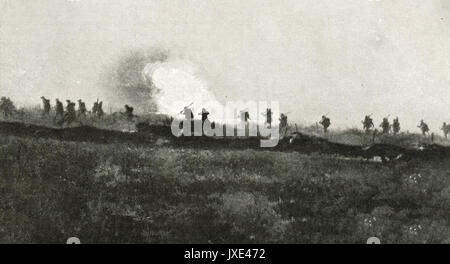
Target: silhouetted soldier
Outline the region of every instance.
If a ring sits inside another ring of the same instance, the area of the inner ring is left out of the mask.
[[[102,106],[103,102],[101,100],[98,104],[97,109],[97,116],[101,118],[104,116],[104,112]]]
[[[366,133],[367,133],[371,130],[370,129],[374,127],[373,120],[371,117],[371,115],[366,115],[363,121],[362,120],[363,127]]]
[[[450,124],[447,125],[446,122],[444,122],[442,128],[441,128],[443,131],[444,135],[447,140],[448,136],[448,135],[450,131]]]
[[[245,110],[240,112],[240,117],[242,122],[248,122],[248,120],[250,120],[249,112]]]
[[[283,113],[281,113],[279,121],[280,121],[279,126],[281,128],[287,127],[288,123],[287,119],[287,115]]]
[[[202,124],[204,124],[204,122],[208,119],[208,115],[211,114],[204,108],[202,108],[202,112],[198,114],[202,116]]]
[[[393,126],[392,124],[393,130],[393,132],[394,134],[398,134],[399,133],[401,128],[400,125],[399,119],[397,116],[393,121]]]
[[[204,134],[203,129],[206,122],[207,124],[211,121],[208,120],[208,116],[210,113],[204,108],[202,108],[202,112],[197,115],[201,115],[202,117],[202,134]]]
[[[183,128],[183,133],[192,133],[193,129],[194,129],[192,124],[193,124],[194,115],[193,115],[192,111],[188,106],[184,106],[183,110],[179,113],[184,115]],[[190,130],[192,131],[188,132],[188,127],[186,126],[185,128],[184,123],[185,125],[184,121],[185,122],[191,126]],[[192,104],[193,103],[189,104],[192,105]]]
[[[94,102],[92,109],[92,113],[94,116],[97,115],[98,107],[99,103],[98,105],[98,98],[96,102]]]
[[[3,114],[4,117],[7,118],[13,115],[14,110],[15,112],[15,107],[13,103],[10,99],[11,98],[1,97],[0,102],[0,110]]]
[[[194,117],[191,109],[186,106],[185,106],[183,110],[180,112],[184,114],[184,119],[189,121],[193,119]]]
[[[279,131],[280,135],[282,131],[284,128],[284,136],[286,135],[288,128],[288,119],[287,114],[281,113],[279,120]]]
[[[63,119],[64,115],[64,110],[63,103],[57,99],[56,100],[55,112],[56,111],[55,119],[59,119],[59,120]]]
[[[78,101],[78,110],[79,112],[78,117],[82,116],[86,117],[86,113],[87,111],[85,103],[80,99]]]
[[[58,123],[61,125],[65,123],[69,124],[69,125],[76,120],[76,116],[75,103],[71,102],[70,100],[66,100],[67,104],[66,109],[66,113],[64,114],[64,118]]]
[[[42,114],[43,118],[45,116],[49,117],[50,115],[50,108],[51,110],[50,100],[45,98],[46,97],[42,96],[41,97],[43,104],[43,110]]]
[[[388,117],[384,117],[382,123],[381,122],[380,126],[382,129],[382,133],[385,134],[389,134],[391,126],[388,120]]]
[[[266,120],[265,122],[268,126],[268,128],[271,128],[272,118],[272,113],[273,115],[271,108],[267,108],[265,114]]]
[[[328,133],[327,132],[328,127],[331,125],[330,117],[329,119],[325,114],[324,116],[323,114],[322,119],[319,123],[323,126],[324,132],[324,133]]]
[[[131,121],[133,119],[134,115],[133,113],[134,109],[134,108],[128,105],[123,106],[125,107],[125,115],[128,121]]]
[[[428,133],[429,132],[429,128],[427,124],[422,120],[421,119],[419,126],[418,124],[418,128],[420,128],[422,132],[423,136],[425,136],[427,132]]]

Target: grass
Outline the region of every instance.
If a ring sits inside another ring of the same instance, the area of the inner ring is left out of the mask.
[[[82,243],[365,243],[368,237],[377,236],[384,243],[450,243],[450,164],[439,161],[421,164],[396,163],[388,165],[354,160],[344,160],[324,155],[245,150],[202,150],[164,146],[137,146],[124,143],[99,144],[1,136],[0,141],[0,243],[63,243],[71,236],[79,237]]]

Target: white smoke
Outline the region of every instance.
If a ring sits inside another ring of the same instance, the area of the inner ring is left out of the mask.
[[[162,62],[149,63],[144,67],[143,74],[145,79],[153,84],[152,98],[157,105],[158,112],[169,115],[174,117],[178,117],[185,106],[189,106],[193,110],[194,118],[200,118],[198,114],[204,108],[210,112],[210,118],[216,120],[221,119],[220,113],[215,112],[214,109],[221,105],[216,99],[214,95],[210,92],[207,85],[199,76],[199,71],[196,65],[188,61],[179,59]]]

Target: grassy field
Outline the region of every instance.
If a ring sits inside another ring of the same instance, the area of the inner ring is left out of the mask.
[[[84,243],[365,243],[368,237],[377,236],[385,243],[450,243],[450,163],[436,161],[422,164],[394,163],[387,165],[379,163],[343,159],[316,154],[309,155],[268,151],[240,150],[204,150],[177,148],[166,146],[139,146],[122,143],[112,144],[98,144],[0,136],[0,243],[64,243],[68,237],[77,236]]]

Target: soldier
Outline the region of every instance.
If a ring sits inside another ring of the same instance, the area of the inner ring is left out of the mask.
[[[41,97],[43,104],[43,108],[42,117],[46,116],[49,117],[50,115],[50,108],[51,110],[50,100],[45,98],[46,97],[42,96]]]
[[[132,120],[134,116],[133,112],[134,110],[134,108],[128,105],[123,106],[125,107],[125,115],[128,121],[132,121]]]
[[[74,121],[76,120],[76,116],[75,103],[71,102],[70,100],[66,100],[67,104],[66,108],[66,112],[62,120],[58,122],[61,126],[62,125],[65,123],[66,123],[69,125]]]
[[[62,102],[59,101],[59,99],[56,99],[56,103],[55,110],[56,112],[55,119],[58,118],[59,120],[63,119],[64,115],[64,108]]]
[[[367,133],[371,130],[370,129],[374,127],[373,120],[371,117],[371,115],[366,115],[363,121],[362,120],[363,127],[366,133]]]
[[[401,128],[400,129],[400,124],[399,119],[397,116],[393,121],[393,126],[392,124],[393,130],[394,135],[398,134]]]
[[[15,107],[13,103],[10,99],[11,98],[2,97],[0,100],[0,110],[3,114],[4,117],[7,118],[12,115],[15,110]]]
[[[425,136],[427,132],[428,133],[429,132],[429,128],[427,124],[422,120],[421,119],[419,126],[418,124],[418,128],[420,128],[422,132],[423,136]]]
[[[209,126],[211,127],[210,121],[208,120],[208,116],[210,113],[204,108],[202,108],[202,112],[198,114],[202,116],[202,134],[204,134],[204,129],[205,123],[210,125]],[[215,124],[214,125],[215,127]]]
[[[382,133],[385,134],[389,134],[391,126],[389,120],[388,122],[388,117],[384,117],[382,123],[381,122],[380,126],[382,129]]]
[[[319,123],[323,126],[324,132],[324,133],[328,133],[327,132],[328,127],[331,125],[330,117],[329,119],[325,114],[324,116],[323,114],[322,119]]]
[[[279,126],[281,128],[287,127],[288,123],[287,119],[287,115],[283,113],[281,113],[279,121],[280,121]]]
[[[86,113],[87,111],[85,103],[80,99],[78,101],[78,111],[79,111],[78,116],[79,118],[82,114],[82,116],[86,117]]]
[[[102,118],[104,114],[104,110],[103,112],[102,106],[103,102],[101,100],[98,104],[96,112],[98,117]]]
[[[65,100],[67,101],[67,105],[66,110],[67,111],[66,116],[67,114],[66,123],[67,121],[69,125],[70,124],[74,121],[76,120],[76,116],[75,103],[70,101],[71,100]]]
[[[185,106],[181,112],[182,113],[183,113],[185,117],[184,119],[187,120],[192,120],[194,117],[191,109],[186,106]]]
[[[240,111],[240,117],[242,122],[248,122],[248,120],[250,120],[249,112],[246,110],[242,110],[244,111]]]
[[[183,110],[179,113],[184,115],[183,128],[183,133],[187,133],[192,133],[192,125],[194,121],[193,120],[194,116],[191,109],[188,107],[193,104],[192,103],[188,106],[184,106]],[[191,131],[189,132],[188,131],[189,126],[191,126]],[[185,128],[185,121],[187,125]]]
[[[448,136],[448,135],[450,131],[450,124],[447,125],[446,122],[444,122],[442,128],[441,128],[443,131],[444,135],[447,140]]]
[[[202,108],[202,112],[198,114],[202,116],[202,124],[204,124],[204,122],[208,119],[208,115],[211,114],[204,108]]]
[[[267,108],[265,113],[266,119],[265,124],[269,125],[268,126],[268,128],[271,128],[272,118],[272,112],[271,108]]]
[[[92,113],[94,116],[97,115],[98,107],[98,98],[96,102],[94,102],[92,109]]]
[[[281,113],[279,120],[279,132],[281,135],[281,132],[284,128],[284,134],[283,138],[286,134],[288,129],[288,125],[287,114]]]

